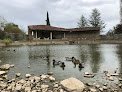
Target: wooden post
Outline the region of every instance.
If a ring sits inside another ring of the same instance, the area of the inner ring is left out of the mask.
[[[30,30],[28,30],[29,40],[32,40],[32,31]]]
[[[36,41],[37,39],[37,30],[36,32]]]
[[[52,41],[52,32],[50,32],[50,38]]]
[[[65,38],[65,31],[64,33],[64,40]]]

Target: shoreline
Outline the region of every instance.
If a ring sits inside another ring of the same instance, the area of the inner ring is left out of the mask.
[[[17,67],[13,65],[15,64],[9,65],[11,64],[7,64],[0,66],[1,71],[0,72],[0,90],[2,92],[34,92],[100,92],[121,92],[122,90],[122,82],[121,84],[122,79],[121,79],[118,77],[118,81],[119,79],[120,83],[117,82],[115,85],[117,86],[110,86],[107,84],[106,83],[102,83],[102,85],[99,85],[95,83],[89,83],[91,82],[85,83],[75,78],[71,77],[67,79],[62,80],[58,82],[56,80],[53,76],[53,72],[48,72],[44,74],[40,74],[40,76],[33,75],[26,73],[25,78],[25,79],[20,77],[23,75],[20,73],[16,73],[14,78],[10,79],[8,79],[8,77],[7,73],[9,72],[10,68],[12,68]],[[102,71],[104,72],[103,75],[105,74],[105,75],[109,80],[110,81],[114,81],[114,77],[119,76],[119,74],[117,73],[110,73],[107,71]],[[84,75],[84,77],[89,78],[94,78],[90,76],[94,75],[87,72],[85,72]],[[28,66],[29,69],[32,66]]]
[[[0,42],[0,48],[8,46],[26,46],[41,45],[78,45],[93,44],[122,44],[122,41],[114,40],[100,40],[92,41],[86,40],[82,41],[84,40],[79,41],[75,41],[75,43],[72,43],[66,40],[42,40],[38,41],[15,41],[11,43],[6,43],[2,42],[4,43]]]

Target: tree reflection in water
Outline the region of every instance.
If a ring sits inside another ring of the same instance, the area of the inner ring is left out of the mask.
[[[119,60],[119,65],[120,65],[119,69],[119,73],[122,75],[122,45],[120,45],[122,44],[118,45],[118,49],[117,52]],[[122,78],[122,76],[120,77]]]
[[[90,63],[91,67],[91,69],[93,73],[97,73],[99,70],[100,69],[101,57],[100,50],[99,52],[100,47],[99,46],[101,45],[89,45],[90,51],[91,52],[90,55],[91,59],[90,60],[91,65]]]

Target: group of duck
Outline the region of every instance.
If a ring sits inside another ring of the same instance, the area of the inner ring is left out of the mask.
[[[53,66],[58,65],[60,65],[60,67],[65,67],[65,63],[60,61],[57,61],[53,59]]]
[[[78,66],[80,69],[85,67],[83,65],[80,61],[81,60],[75,59],[77,58],[72,57],[72,61],[74,64],[75,65],[79,64],[79,66]]]
[[[80,65],[78,66],[80,69],[85,67],[83,65],[80,61],[81,60],[79,60],[74,57],[71,58],[67,57],[66,56],[66,61],[71,61],[75,64],[73,65],[78,65],[76,64]],[[56,65],[60,65],[60,67],[65,67],[65,63],[60,61],[57,61],[53,59],[53,65],[55,66]]]

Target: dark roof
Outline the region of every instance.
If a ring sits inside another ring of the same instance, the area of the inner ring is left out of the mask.
[[[98,31],[101,29],[98,27],[91,27],[77,28],[72,28],[68,29],[64,28],[55,27],[47,25],[30,25],[32,26],[28,26],[29,31],[30,30],[34,30],[32,31],[37,30],[41,30],[54,31],[88,31],[93,30],[96,31],[94,30]]]

